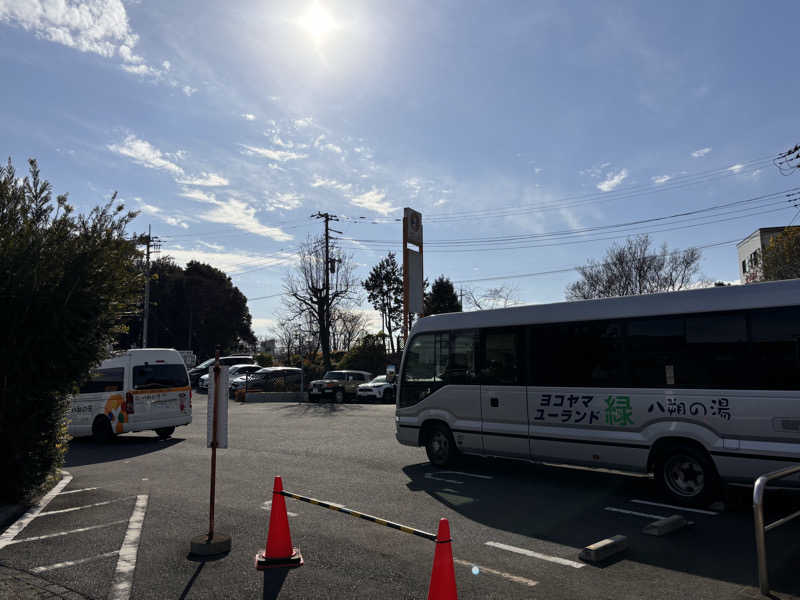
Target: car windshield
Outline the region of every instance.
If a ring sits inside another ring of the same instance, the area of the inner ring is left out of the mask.
[[[338,380],[347,380],[347,373],[340,371],[333,371],[325,373],[323,379]]]
[[[384,375],[380,375],[371,380],[370,383],[376,384],[381,383],[386,383],[386,376]]]
[[[210,358],[195,367],[197,369],[206,368],[210,366],[214,363],[215,358]]]

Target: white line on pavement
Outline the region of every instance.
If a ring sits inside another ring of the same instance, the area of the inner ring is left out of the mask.
[[[108,596],[108,600],[127,600],[131,593],[139,543],[148,501],[148,495],[138,495],[135,506],[130,518],[128,528],[119,553],[113,584]]]
[[[586,564],[559,557],[544,554],[525,549],[512,546],[497,542],[490,541],[485,543],[485,545],[524,555],[558,564],[575,568],[583,568]]]
[[[125,497],[117,498],[112,500],[104,501],[80,506],[57,510],[41,512],[38,516],[46,516],[65,513],[100,506],[106,505],[126,500],[134,497],[132,496],[127,496]]]
[[[683,511],[687,511],[715,516],[719,516],[718,512],[708,510],[685,507],[659,503],[645,500],[631,499],[631,502],[635,503],[674,509]]]
[[[443,475],[447,474],[448,475],[460,475],[477,478],[490,480],[494,478],[491,476],[464,472],[448,471],[439,471],[436,473]]]
[[[479,573],[486,573],[493,574],[513,582],[522,584],[531,587],[535,586],[538,582],[530,579],[500,571],[495,570],[490,568],[478,565],[474,563],[456,558],[454,558],[454,562],[458,564],[472,568],[472,567],[476,567],[479,569]]]
[[[262,509],[268,511],[266,512],[271,512],[271,507],[272,501],[265,501],[261,506]],[[287,515],[291,517],[297,517],[298,515],[299,514],[295,513],[287,511]]]
[[[425,473],[425,478],[431,480],[439,481],[454,484],[458,484],[460,485],[464,483],[461,481],[448,479],[434,476],[433,474],[429,473]]]
[[[0,536],[0,549],[6,546],[35,518],[36,518],[55,496],[61,492],[72,479],[73,476],[63,471],[63,476],[60,482],[55,485],[39,502],[30,509],[11,526]]]
[[[104,524],[85,527],[61,532],[15,540],[10,542],[9,545],[26,542],[36,541],[56,537],[98,529],[108,527],[126,522],[124,519]]]
[[[627,514],[648,518],[659,520],[667,517],[663,515],[645,513],[612,507],[605,507],[604,510]]]
[[[85,488],[60,492],[60,495],[64,495],[82,492],[91,491],[98,489],[95,487],[87,487],[89,488]]]
[[[113,551],[82,559],[71,561],[66,561],[49,565],[33,568],[30,572],[35,574],[61,568],[73,566],[96,560],[113,556],[118,554],[120,551]]]

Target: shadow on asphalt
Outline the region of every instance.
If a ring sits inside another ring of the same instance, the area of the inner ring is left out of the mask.
[[[330,416],[363,410],[363,405],[357,404],[327,403],[298,403],[278,406],[277,409],[288,413],[295,416],[317,415],[322,416]]]
[[[608,473],[561,468],[510,460],[470,458],[449,470],[439,470],[429,463],[409,465],[402,469],[410,480],[407,485],[411,491],[423,492],[464,517],[488,527],[576,548],[575,556],[584,546],[617,534],[629,536],[629,550],[624,558],[643,564],[748,586],[758,586],[751,498],[752,491],[745,488],[730,488],[725,498],[726,510],[715,516],[697,513],[683,513],[696,525],[662,537],[645,536],[640,531],[651,519],[605,511],[607,507],[667,516],[680,512],[675,509],[629,502],[635,499],[671,504],[658,494],[655,483],[651,479],[630,477]],[[800,524],[799,520],[767,533],[767,546],[771,589],[800,596],[800,579],[797,575],[797,566],[800,562]],[[800,493],[777,491],[767,495],[765,519],[768,523],[800,508]],[[463,474],[492,476],[491,480]]]
[[[202,570],[206,562],[200,562],[198,566],[184,589],[179,599],[180,600],[185,600],[194,583]]]
[[[65,467],[73,467],[125,459],[150,453],[161,451],[184,441],[184,439],[172,437],[162,441],[154,433],[153,436],[118,436],[107,443],[99,443],[90,438],[75,438],[71,440],[65,462]]]
[[[283,584],[287,576],[289,569],[283,568],[277,569],[269,569],[264,571],[263,600],[275,600],[278,596],[281,590]]]

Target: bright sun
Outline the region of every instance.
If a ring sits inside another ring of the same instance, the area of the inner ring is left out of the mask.
[[[322,41],[333,31],[339,27],[331,15],[325,8],[315,1],[297,20],[297,24],[305,30],[318,43]]]

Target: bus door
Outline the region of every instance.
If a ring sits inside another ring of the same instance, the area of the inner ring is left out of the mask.
[[[523,329],[519,328],[483,329],[480,342],[481,350],[480,356],[481,404],[483,444],[485,454],[503,455],[528,458],[530,454],[528,430],[528,413],[527,398],[522,360],[523,352]]]

